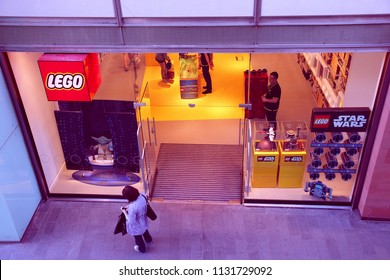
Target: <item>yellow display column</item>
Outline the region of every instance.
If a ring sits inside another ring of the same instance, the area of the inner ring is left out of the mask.
[[[251,180],[253,188],[277,188],[277,179],[279,159],[279,155],[278,146],[276,142],[272,142],[267,140],[262,140],[260,141],[255,141],[254,144],[251,165]]]
[[[279,144],[280,158],[279,167],[278,188],[300,188],[303,186],[302,183],[305,170],[306,152],[306,140],[298,140],[296,146],[295,144],[293,148],[290,146],[288,141],[280,141]]]
[[[198,98],[199,85],[200,81],[198,78],[199,74],[198,67],[198,54],[181,54],[179,59],[180,63],[179,67],[180,75],[180,95],[182,99],[191,99]]]

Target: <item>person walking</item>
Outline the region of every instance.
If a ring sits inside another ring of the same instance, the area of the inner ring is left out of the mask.
[[[276,116],[279,108],[281,95],[281,88],[278,82],[278,73],[276,72],[272,72],[269,76],[269,82],[268,89],[267,93],[262,96],[262,101],[263,101],[266,118],[268,122],[274,126],[274,130],[278,129],[277,128]]]
[[[211,53],[202,53],[198,55],[199,63],[199,68],[202,68],[202,73],[206,84],[207,85],[202,88],[206,90],[201,93],[203,94],[207,94],[212,93],[212,83],[211,76],[209,70],[213,70],[214,66],[213,61],[213,54]]]
[[[171,61],[170,57],[166,54],[168,53],[157,53],[155,57],[155,59],[159,64],[161,68],[161,76],[163,81],[165,82],[169,82],[168,75],[167,77],[167,72],[166,63]]]
[[[152,244],[152,237],[148,230],[148,219],[146,215],[147,207],[147,201],[145,196],[139,193],[138,189],[128,185],[122,190],[122,195],[130,202],[126,207],[122,207],[122,210],[126,217],[126,221],[127,233],[134,236],[135,242],[134,250],[142,253],[146,253],[146,248],[145,244]]]

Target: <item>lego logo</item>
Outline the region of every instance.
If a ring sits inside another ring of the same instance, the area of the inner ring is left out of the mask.
[[[329,120],[327,119],[316,119],[314,123],[315,124],[328,124]]]
[[[46,85],[48,89],[63,89],[68,90],[72,89],[77,90],[81,90],[84,86],[85,80],[83,75],[81,74],[61,74],[63,73],[52,74],[52,73],[47,76]]]
[[[327,128],[329,126],[330,122],[330,115],[318,115],[314,117],[313,126],[315,128]]]

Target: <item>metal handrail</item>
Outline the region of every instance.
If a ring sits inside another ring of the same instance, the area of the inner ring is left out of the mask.
[[[246,175],[245,178],[245,186],[244,186],[246,194],[247,196],[249,193],[250,187],[251,167],[251,163],[252,147],[251,142],[252,144],[252,124],[250,119],[247,119],[247,138],[246,145],[247,143],[246,152],[246,166],[245,171],[244,169]]]

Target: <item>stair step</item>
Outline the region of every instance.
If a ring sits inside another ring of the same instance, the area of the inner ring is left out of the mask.
[[[161,144],[157,162],[158,172],[152,194],[152,199],[171,200],[221,201],[229,202],[233,201],[241,201],[242,187],[242,167],[243,147],[239,145],[196,144],[170,144],[164,143]]]

